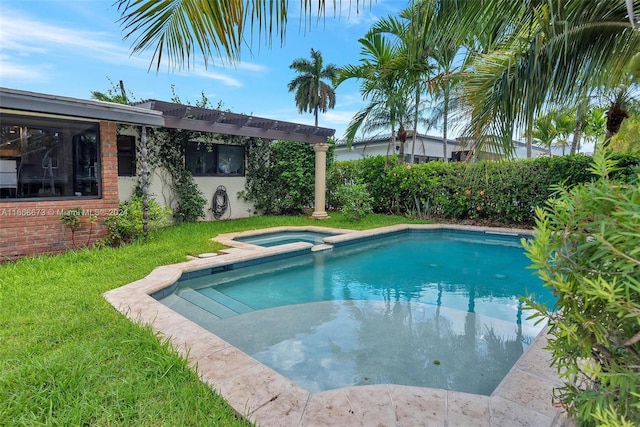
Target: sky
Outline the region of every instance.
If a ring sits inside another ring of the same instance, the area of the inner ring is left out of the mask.
[[[183,104],[194,104],[202,98],[203,92],[215,107],[221,101],[224,110],[272,119],[313,125],[314,119],[311,113],[298,113],[293,93],[288,92],[287,84],[298,75],[288,67],[297,58],[310,59],[311,48],[321,52],[325,64],[345,65],[358,63],[360,56],[359,38],[363,36],[377,19],[395,14],[408,5],[409,0],[375,0],[355,11],[355,0],[342,0],[338,16],[334,17],[332,2],[328,2],[326,18],[301,24],[298,0],[290,0],[289,20],[283,45],[275,34],[271,47],[257,40],[242,48],[242,61],[234,66],[218,61],[206,68],[200,55],[189,68],[171,69],[164,63],[158,71],[151,63],[152,51],[132,55],[132,40],[125,40],[115,0],[0,0],[0,87],[90,100],[92,91],[106,92],[121,80],[134,101],[152,99],[172,101],[172,85]],[[336,137],[341,139],[353,115],[365,105],[360,96],[358,82],[347,81],[336,89],[336,107],[319,117],[319,126],[336,129]]]

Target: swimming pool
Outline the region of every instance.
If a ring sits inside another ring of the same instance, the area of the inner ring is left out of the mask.
[[[251,244],[264,247],[268,247],[297,242],[307,242],[315,245],[322,244],[325,237],[335,236],[334,233],[304,230],[300,231],[288,230],[280,231],[257,234],[242,237],[242,236],[234,238],[235,241]]]
[[[313,253],[304,250],[290,254],[295,256],[258,259],[251,263],[229,264],[214,271],[203,270],[183,275],[170,292],[166,289],[154,295],[163,303],[312,392],[356,385],[387,383],[437,388],[489,395],[542,328],[526,320],[519,297],[534,292],[539,300],[552,299],[539,281],[526,270],[528,262],[519,243],[520,236],[501,233],[473,233],[456,230],[429,230],[395,233],[383,237],[369,235],[354,240],[340,237],[327,239],[337,245],[333,250]]]
[[[249,232],[220,234],[213,239],[233,248],[221,252],[215,257],[194,257],[179,263],[157,267],[147,276],[105,293],[104,297],[114,308],[133,322],[150,326],[160,339],[165,340],[190,364],[201,380],[223,397],[237,412],[258,425],[289,425],[306,426],[329,425],[467,425],[524,425],[551,426],[566,418],[566,413],[552,404],[553,389],[562,383],[555,368],[551,367],[552,354],[547,350],[547,332],[543,329],[490,396],[450,391],[445,389],[386,384],[373,384],[312,392],[292,381],[201,326],[159,302],[151,296],[170,291],[181,277],[223,270],[231,266],[254,264],[259,259],[280,259],[295,254],[312,252],[317,246],[302,242],[266,248],[234,242],[232,238]],[[501,229],[460,225],[430,224],[400,224],[363,231],[337,230],[343,234],[327,238],[328,243],[340,245],[352,239],[358,240],[383,234],[416,230],[458,230],[486,232],[488,237],[495,232],[518,235],[532,235],[532,230]],[[251,231],[256,235],[274,229]],[[277,227],[291,229],[309,229],[305,227]],[[312,227],[332,232],[337,229]]]

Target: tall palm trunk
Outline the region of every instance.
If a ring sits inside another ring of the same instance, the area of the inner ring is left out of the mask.
[[[576,123],[574,128],[572,141],[571,145],[570,154],[574,154],[578,151],[580,136],[581,138],[582,122],[582,117],[578,116],[576,120]]]
[[[421,89],[419,81],[416,87],[416,100],[414,112],[413,125],[412,145],[411,154],[411,163],[415,163],[415,146],[417,138],[417,129],[419,113],[420,103],[420,99]]]
[[[448,149],[448,142],[447,138],[448,128],[448,120],[449,98],[449,89],[448,84],[445,86],[444,93],[443,118],[443,160],[446,164],[448,161],[447,153]]]

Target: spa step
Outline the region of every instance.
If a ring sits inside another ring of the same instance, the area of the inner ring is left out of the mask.
[[[250,312],[255,311],[253,308],[242,303],[233,298],[226,295],[216,290],[212,287],[207,287],[209,288],[199,289],[198,292],[215,301],[227,307],[232,310],[238,314],[242,314]]]
[[[206,327],[207,324],[212,321],[219,320],[220,317],[191,302],[190,302],[174,293],[162,299],[162,303],[176,312],[191,320],[199,325]]]
[[[221,319],[232,317],[239,313],[214,300],[196,291],[189,289],[185,289],[178,292],[179,296],[183,299]]]

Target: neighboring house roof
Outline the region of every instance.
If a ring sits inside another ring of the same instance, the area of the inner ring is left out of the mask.
[[[0,107],[10,109],[50,114],[55,114],[75,117],[102,120],[106,120],[118,122],[154,126],[164,126],[164,121],[161,112],[120,104],[94,100],[86,100],[4,88],[0,88]]]
[[[361,138],[353,142],[351,146],[372,145],[370,144],[383,143],[388,144],[393,136],[390,133],[369,138]],[[461,148],[466,148],[471,138],[461,137],[451,138],[450,136],[447,140],[449,144],[457,145]],[[444,138],[440,136],[435,136],[417,133],[417,139],[430,140],[441,144]],[[513,142],[515,146],[525,147],[527,143],[515,140]],[[536,145],[532,145],[532,149],[539,151],[547,151],[547,149]],[[346,146],[346,140],[340,140],[336,142],[338,147]],[[406,142],[409,142],[413,137],[412,133],[408,131]]]
[[[100,120],[107,120],[122,123],[175,128],[196,131],[272,139],[285,139],[309,143],[326,143],[327,138],[334,135],[335,129],[324,128],[222,111],[155,100],[142,101],[133,105],[127,105],[94,100],[86,100],[5,88],[0,88],[0,106],[4,109],[26,111]]]
[[[353,141],[352,146],[367,145],[377,143],[387,143],[391,140],[392,136],[391,134],[383,134],[385,135],[380,135],[369,138],[360,138]],[[442,137],[426,135],[418,133],[415,135],[419,138],[436,141],[438,142],[442,142]],[[346,145],[346,140],[337,140],[337,146],[341,146]],[[406,142],[410,141],[413,137],[412,133],[408,131]],[[448,138],[448,141],[452,142],[456,142],[456,139],[452,138]]]
[[[276,120],[212,109],[203,108],[155,100],[148,100],[133,104],[139,107],[161,111],[165,122],[164,127],[243,136],[256,137],[274,140],[279,139],[285,139],[310,143],[325,143],[328,137],[334,136],[335,129],[324,128]]]

